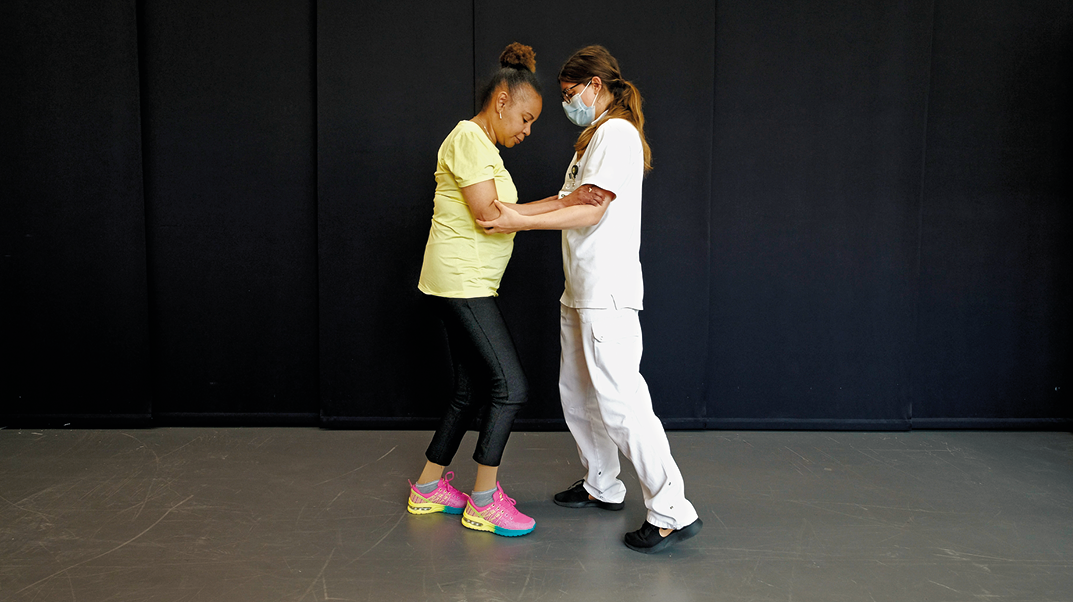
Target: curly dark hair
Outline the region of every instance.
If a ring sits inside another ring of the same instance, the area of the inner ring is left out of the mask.
[[[537,94],[541,94],[541,87],[535,75],[536,55],[531,47],[514,41],[504,49],[500,56],[500,67],[481,87],[478,97],[480,109],[485,108],[491,100],[494,92],[501,84],[506,83],[508,91],[513,95],[524,86],[528,86]]]

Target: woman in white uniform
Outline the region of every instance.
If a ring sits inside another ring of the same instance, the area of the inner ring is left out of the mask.
[[[565,290],[561,298],[561,342],[560,393],[566,422],[576,441],[586,476],[554,498],[559,506],[621,510],[626,489],[620,478],[619,451],[635,465],[648,513],[643,526],[623,537],[627,547],[650,554],[698,534],[703,524],[685,496],[683,478],[673,458],[660,419],[654,414],[647,384],[639,371],[643,342],[637,313],[643,308],[643,279],[639,260],[642,178],[651,166],[650,151],[644,136],[641,94],[633,84],[623,79],[616,59],[602,46],[588,46],[567,59],[558,77],[566,114],[573,123],[585,128],[577,141],[560,196],[590,189],[606,201],[597,205],[575,205],[535,215],[503,204],[498,219],[478,222],[491,234],[536,229],[561,229]]]

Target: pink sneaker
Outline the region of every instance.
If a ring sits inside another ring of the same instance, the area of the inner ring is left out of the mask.
[[[493,502],[482,508],[476,507],[468,496],[466,505],[461,521],[463,526],[474,530],[491,532],[503,536],[512,537],[524,535],[533,531],[535,527],[535,520],[521,513],[515,507],[515,500],[506,495],[497,481],[497,489],[493,494]]]
[[[437,488],[427,495],[420,494],[412,482],[408,503],[408,512],[412,514],[421,515],[439,512],[455,515],[461,514],[467,503],[468,496],[457,490],[448,482],[454,478],[454,472],[449,470],[444,477],[440,479]]]

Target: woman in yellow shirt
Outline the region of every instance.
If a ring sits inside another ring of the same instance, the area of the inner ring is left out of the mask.
[[[517,191],[495,145],[511,148],[525,140],[542,109],[540,86],[535,74],[535,54],[531,48],[514,42],[500,56],[500,68],[481,91],[481,111],[471,119],[459,122],[438,150],[434,210],[418,288],[427,295],[445,327],[455,374],[455,392],[426,452],[427,462],[416,484],[412,483],[407,508],[412,514],[444,513],[461,514],[464,527],[512,537],[532,532],[536,521],[518,511],[497,481],[498,467],[516,415],[527,399],[528,385],[508,330],[494,298],[512,251],[514,234],[487,234],[474,219],[493,220],[501,214],[495,200],[516,206],[524,214],[539,214],[573,204],[600,202],[593,194],[581,193],[518,205]],[[474,457],[478,465],[472,496],[461,493],[450,484],[454,472],[445,473],[469,425],[479,412],[482,417]]]

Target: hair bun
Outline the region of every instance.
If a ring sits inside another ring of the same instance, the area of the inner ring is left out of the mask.
[[[515,42],[513,42],[506,47],[500,56],[500,65],[505,68],[511,68],[520,70],[524,69],[535,73],[536,59],[535,61],[536,54],[530,46],[525,45]]]

